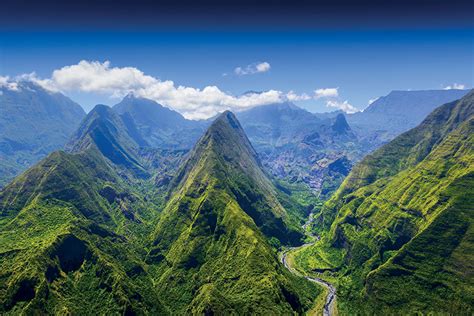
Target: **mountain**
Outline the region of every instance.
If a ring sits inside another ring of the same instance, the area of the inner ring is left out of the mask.
[[[258,313],[283,314],[300,313],[311,307],[311,298],[317,289],[308,282],[294,277],[281,265],[270,243],[299,244],[302,236],[298,224],[279,202],[276,190],[261,169],[257,156],[238,121],[231,112],[224,112],[213,123],[199,141],[173,181],[170,195],[154,234],[154,242],[147,261],[157,264],[161,276],[156,282],[163,300],[173,306],[178,314],[183,313],[205,314]]]
[[[71,152],[80,152],[92,148],[96,148],[106,158],[116,166],[120,166],[122,170],[134,172],[137,176],[145,176],[146,173],[138,158],[139,145],[130,135],[127,128],[121,118],[109,107],[105,105],[97,105],[87,116],[81,123],[78,129],[72,136],[65,148]]]
[[[360,136],[369,140],[373,145],[377,146],[392,139],[402,133],[420,124],[434,109],[443,104],[457,100],[461,98],[468,93],[468,90],[453,90],[432,90],[410,91],[393,91],[387,95],[379,98],[368,106],[364,111],[349,115],[348,118],[349,123]]]
[[[131,314],[140,313],[169,314],[157,294],[143,256],[147,233],[152,231],[159,208],[154,198],[144,195],[135,172],[123,173],[129,169],[141,168],[134,157],[133,141],[123,132],[123,126],[111,109],[104,106],[96,106],[87,116],[70,144],[70,152],[59,151],[52,153],[13,181],[0,192],[0,313],[5,314],[54,314],[59,313],[88,314],[92,311],[99,314]]]
[[[330,170],[326,167],[337,161],[346,161],[347,171],[353,162],[362,156],[362,148],[357,146],[357,139],[344,117],[341,113],[330,116],[323,116],[319,117],[304,110],[291,103],[287,102],[256,107],[252,109],[238,113],[238,117],[264,165],[271,172],[273,176],[291,183],[304,183],[323,197],[327,197],[340,183],[347,173],[340,173],[336,170],[346,171],[346,169]],[[167,150],[176,150],[185,152],[191,149],[196,142],[215,118],[203,121],[197,121],[187,120],[178,113],[160,105],[153,101],[130,94],[112,108],[120,115],[129,133],[140,147]]]
[[[329,196],[347,174],[353,162],[361,158],[364,151],[342,113],[326,116],[315,115],[290,103],[282,103],[256,107],[237,114],[247,135],[258,153],[264,166],[276,177],[291,183],[303,183],[324,198]],[[328,166],[337,161],[345,161],[346,168],[329,170]]]
[[[148,160],[162,152],[143,151],[120,116],[107,106],[98,105],[84,119],[66,147],[67,151],[53,152],[21,175],[0,191],[0,314],[91,314],[125,314],[228,313],[240,311],[259,312],[273,311],[277,313],[303,312],[311,307],[313,300],[321,291],[303,278],[293,276],[279,263],[275,248],[281,244],[299,244],[302,236],[300,226],[303,208],[293,208],[288,213],[280,203],[282,193],[277,191],[261,169],[253,149],[234,116],[227,112],[214,123],[168,185],[170,192],[165,199],[155,181],[156,165]]]
[[[136,134],[142,139],[139,146],[167,149],[190,149],[204,132],[207,125],[204,121],[194,121],[185,119],[182,115],[151,100],[138,97],[132,94],[128,94],[120,103],[116,104],[113,108],[122,118],[125,125],[136,129]]]
[[[0,86],[0,187],[6,184],[17,175],[53,151],[62,147],[77,127],[85,114],[81,107],[68,98],[61,94],[48,91],[29,81],[20,81],[14,86]]]
[[[330,273],[337,281],[340,312],[360,314],[400,314],[411,313],[472,314],[474,303],[474,251],[473,225],[474,217],[474,201],[472,191],[474,184],[474,90],[460,100],[445,104],[436,109],[417,127],[401,135],[368,156],[355,166],[336,193],[324,206],[316,222],[319,230],[323,235],[322,240],[300,257],[306,270]]]

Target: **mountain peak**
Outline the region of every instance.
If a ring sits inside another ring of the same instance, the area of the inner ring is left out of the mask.
[[[333,131],[339,134],[344,134],[351,130],[351,129],[347,122],[344,114],[340,113],[338,114],[337,114],[336,118],[332,126]]]
[[[106,105],[102,104],[98,104],[89,112],[89,116],[90,114],[94,115],[95,114],[101,117],[106,116],[112,115],[111,113],[113,112],[112,108]]]
[[[244,157],[251,157],[259,166],[260,164],[256,153],[237,118],[233,112],[227,110],[219,115],[210,126],[205,134],[198,143],[198,146],[206,146],[210,145],[212,149],[227,154],[228,158],[232,157],[238,160]]]
[[[226,123],[230,125],[232,128],[237,129],[241,128],[240,124],[234,113],[228,110],[226,110],[219,115],[212,124],[211,126],[219,123],[220,122]]]
[[[146,173],[139,162],[136,154],[139,146],[133,138],[128,134],[128,130],[120,117],[116,114],[114,110],[108,106],[100,104],[95,106],[93,110],[89,112],[74,135],[66,146],[66,149],[71,152],[80,152],[89,149],[96,149],[105,157],[115,165],[124,168],[131,170],[138,176],[144,176]]]
[[[223,302],[232,301],[237,297],[246,297],[246,304],[253,304],[262,300],[254,294],[266,291],[284,299],[288,296],[278,294],[292,291],[287,286],[291,280],[284,280],[285,275],[267,239],[274,237],[284,244],[297,244],[302,236],[295,220],[290,218],[278,200],[275,188],[257,163],[256,156],[238,120],[232,112],[226,110],[217,117],[196,145],[174,179],[166,205],[162,212],[153,237],[153,244],[146,261],[161,265],[164,270],[163,294],[172,299],[174,293],[188,289],[191,280],[208,279],[208,275],[218,276],[210,282],[219,286],[219,300]],[[227,283],[229,279],[226,275],[221,277],[222,270],[232,266],[232,275],[245,277],[245,284],[254,283],[258,289],[245,286],[221,286],[218,280],[222,278]],[[199,299],[199,304],[206,304],[203,310],[214,310],[208,302],[201,303],[201,294],[206,288],[200,287],[192,294]],[[259,280],[270,275],[279,275],[277,287]],[[183,275],[182,282],[176,283],[174,275]],[[286,314],[287,312],[269,312],[273,314]],[[246,251],[239,250],[243,244]]]

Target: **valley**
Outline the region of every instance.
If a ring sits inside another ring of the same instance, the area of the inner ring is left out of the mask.
[[[5,0],[0,3],[0,316],[392,316],[474,316],[474,2],[470,0],[225,0],[182,1],[156,0]]]
[[[258,107],[235,114],[227,110],[211,120],[191,121],[153,101],[129,95],[114,107],[96,105],[78,124],[60,150],[52,151],[3,187],[0,192],[0,312],[6,315],[29,314],[86,314],[93,310],[100,314],[271,314],[280,315],[297,314],[334,315],[433,312],[464,314],[472,311],[474,291],[472,287],[473,205],[472,197],[474,156],[474,94],[470,90],[462,99],[440,104],[424,120],[383,132],[351,126],[352,116],[343,114],[316,115],[288,103]],[[434,92],[420,95],[432,97]]]

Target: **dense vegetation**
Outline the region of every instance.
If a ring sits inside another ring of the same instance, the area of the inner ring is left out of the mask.
[[[163,212],[155,233],[154,247],[150,253],[150,260],[159,263],[160,277],[158,281],[161,295],[178,311],[205,313],[211,312],[270,313],[280,314],[295,311],[300,312],[311,307],[316,291],[314,287],[294,277],[278,263],[278,258],[267,240],[275,239],[284,244],[299,243],[302,236],[299,227],[285,211],[277,199],[275,190],[260,168],[256,155],[238,122],[231,112],[224,112],[212,125],[197,145],[175,179],[169,201]]]
[[[401,135],[361,161],[352,171],[339,190],[324,206],[318,218],[317,230],[323,235],[320,243],[295,255],[301,269],[311,272],[321,273],[338,284],[339,310],[348,313],[386,313],[441,312],[455,314],[471,314],[474,305],[473,270],[473,205],[472,190],[474,183],[474,91],[461,100],[441,106],[431,114],[417,127]]]
[[[473,211],[474,163],[474,91],[462,99],[439,107],[417,127],[403,134],[366,157],[354,167],[335,194],[323,206],[322,199],[329,197],[352,167],[352,159],[361,154],[360,142],[342,114],[317,117],[290,104],[263,107],[240,114],[251,141],[233,113],[225,112],[211,122],[192,123],[176,113],[150,101],[129,96],[114,109],[101,105],[96,106],[80,124],[63,151],[53,152],[0,191],[0,314],[11,314],[128,314],[301,314],[323,305],[324,289],[291,273],[280,262],[277,251],[315,241],[314,245],[295,248],[287,258],[299,273],[323,277],[336,285],[338,310],[342,314],[383,314],[428,313],[472,314],[474,303],[473,273],[474,251]],[[210,126],[189,153],[199,130]],[[319,178],[317,189],[307,190],[313,178]],[[189,135],[181,139],[173,124]],[[153,122],[162,119],[162,126],[156,127]]]
[[[276,189],[260,168],[256,155],[234,116],[227,112],[216,120],[172,181],[163,212],[165,187],[156,187],[156,166],[149,149],[143,152],[125,127],[121,118],[109,107],[97,106],[85,119],[68,145],[69,152],[55,152],[19,177],[0,192],[0,312],[7,314],[36,313],[59,313],[86,314],[94,311],[100,314],[116,314],[225,313],[245,311],[249,313],[285,313],[302,312],[312,307],[313,300],[321,292],[316,286],[287,272],[278,261],[276,250],[279,244],[300,243],[302,235],[299,225],[308,208],[294,206],[288,214],[278,200],[292,201],[293,197]]]

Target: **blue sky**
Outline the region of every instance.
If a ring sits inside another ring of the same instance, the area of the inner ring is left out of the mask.
[[[174,22],[169,18],[163,23],[140,23],[140,16],[135,16],[129,26],[124,18],[110,17],[110,24],[104,27],[88,24],[78,13],[74,17],[76,24],[67,25],[67,16],[60,23],[48,22],[39,25],[15,22],[15,18],[9,15],[6,24],[0,23],[0,76],[15,76],[35,72],[38,79],[49,79],[53,71],[69,65],[76,65],[82,60],[103,62],[110,61],[110,67],[133,67],[147,75],[163,81],[172,80],[174,84],[199,89],[216,85],[223,93],[238,96],[247,91],[277,90],[286,95],[290,90],[298,95],[307,94],[311,99],[294,103],[314,112],[331,111],[337,109],[327,106],[328,98],[315,98],[314,91],[318,89],[337,89],[337,104],[347,103],[359,109],[365,108],[370,100],[396,90],[440,89],[457,84],[471,89],[474,84],[474,28],[467,18],[458,19],[459,12],[455,11],[447,22],[439,18],[439,12],[433,9],[429,16],[422,19],[415,14],[404,19],[394,15],[386,19],[394,22],[385,24],[383,15],[376,14],[351,21],[351,6],[342,15],[329,8],[322,25],[313,23],[315,16],[305,15],[299,20],[301,9],[287,20],[283,20],[288,6],[256,23],[259,14],[251,16],[247,25],[244,19],[232,24],[208,17],[194,18],[190,23]],[[58,87],[87,110],[97,103],[114,104],[120,99],[109,90],[85,92],[68,86],[67,90]],[[235,75],[235,68],[264,62],[270,65],[269,71],[245,75]],[[417,13],[424,10],[423,3],[418,1]],[[363,11],[373,6],[372,2],[366,1]],[[179,18],[184,21],[190,16],[189,12]],[[39,16],[30,13],[30,20]],[[396,12],[405,10],[403,6]],[[425,21],[414,23],[405,21]]]

